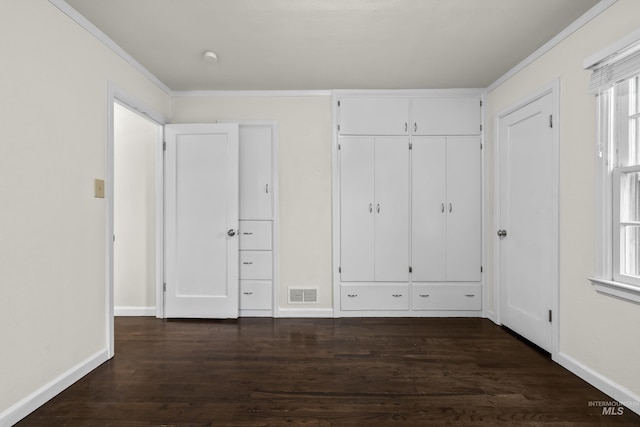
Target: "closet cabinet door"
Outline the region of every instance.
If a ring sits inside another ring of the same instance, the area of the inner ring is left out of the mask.
[[[411,103],[412,113],[412,123],[411,123],[413,135],[480,135],[481,116],[480,97],[443,98],[431,97],[429,98],[413,98]]]
[[[268,220],[273,219],[272,174],[272,126],[240,125],[239,132],[240,166],[239,164],[240,175],[239,184],[240,204],[239,209],[240,219],[247,220]]]
[[[407,281],[409,277],[409,139],[400,137],[375,138],[375,204],[374,208],[375,216],[375,281]]]
[[[340,231],[341,281],[374,281],[374,173],[375,160],[374,149],[374,137],[340,137],[340,144]]]
[[[385,98],[363,97],[346,97],[339,100],[339,123],[340,127],[339,134],[344,135],[409,135],[409,98]]]
[[[481,170],[480,137],[448,137],[447,142],[447,246],[446,274],[447,281],[481,281]]]
[[[446,139],[442,137],[415,137],[411,140],[413,145],[412,154],[412,264],[412,281],[446,281],[446,214]]]

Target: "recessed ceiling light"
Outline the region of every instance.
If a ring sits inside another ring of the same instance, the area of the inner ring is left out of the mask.
[[[215,53],[211,51],[205,51],[203,55],[203,57],[204,61],[209,62],[216,62],[218,58],[216,54],[217,53]]]

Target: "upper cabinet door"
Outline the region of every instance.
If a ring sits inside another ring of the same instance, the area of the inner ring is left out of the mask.
[[[269,220],[273,219],[272,150],[273,127],[268,125],[241,124],[239,129],[240,165],[239,163],[240,204],[239,209],[240,219],[247,220]]]
[[[411,102],[412,115],[411,130],[414,135],[478,135],[481,131],[481,109],[479,97],[440,98],[436,97],[431,97],[427,98],[413,98]]]
[[[409,135],[409,106],[410,102],[408,98],[383,98],[361,97],[346,97],[339,100],[339,135]]]

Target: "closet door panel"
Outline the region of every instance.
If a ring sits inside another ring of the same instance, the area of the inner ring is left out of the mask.
[[[448,137],[447,142],[447,259],[446,265],[448,281],[479,281],[481,277],[481,178],[480,137]]]
[[[340,129],[339,133],[342,135],[408,135],[409,131],[409,100],[406,98],[389,98],[385,97],[381,98],[369,97],[348,97],[340,99],[339,115]]]
[[[340,155],[340,231],[341,281],[374,281],[374,164],[374,139],[370,137],[341,137],[339,142],[341,146]]]
[[[381,137],[375,139],[375,204],[374,208],[375,216],[375,281],[407,281],[409,277],[409,154],[409,139],[401,137]]]
[[[429,98],[416,98],[412,99],[412,129],[413,135],[476,135],[480,134],[481,115],[480,97],[455,97],[445,98],[431,97]]]
[[[411,265],[413,271],[412,276],[412,281],[446,281],[446,220],[447,216],[446,195],[446,141],[444,137],[415,137],[411,140],[413,145],[412,154],[412,257]]]
[[[239,181],[240,187],[240,219],[250,220],[255,219],[269,220],[273,218],[272,177],[272,127],[257,125],[240,125],[239,129],[240,165],[240,176]]]

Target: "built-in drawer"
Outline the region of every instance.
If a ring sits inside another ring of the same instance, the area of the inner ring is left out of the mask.
[[[439,284],[420,284],[412,283],[412,306],[413,310],[481,310],[482,306],[481,284],[455,284],[451,283]]]
[[[240,267],[240,279],[251,280],[272,280],[272,251],[239,251]]]
[[[240,309],[245,310],[270,310],[272,307],[272,281],[241,280],[240,283]]]
[[[272,221],[239,221],[239,233],[240,237],[239,242],[239,250],[272,250]]]
[[[356,311],[381,310],[409,310],[409,284],[341,284],[341,309],[347,311],[352,310]]]

